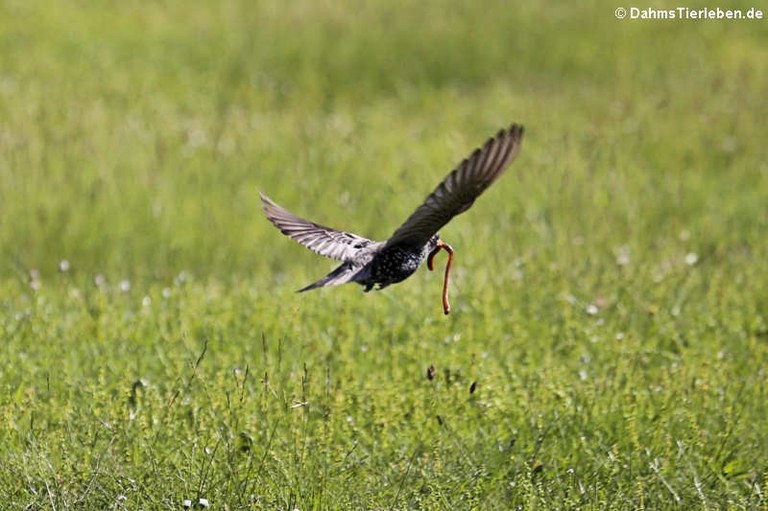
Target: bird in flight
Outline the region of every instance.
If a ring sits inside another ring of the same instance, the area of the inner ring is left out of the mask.
[[[366,293],[376,286],[381,289],[410,277],[426,259],[429,271],[433,270],[433,258],[443,249],[448,253],[443,285],[442,300],[444,313],[449,315],[448,287],[454,252],[452,247],[440,239],[438,231],[455,216],[469,209],[476,199],[503,173],[519,152],[524,132],[523,126],[513,123],[509,128],[501,130],[456,167],[435,189],[407,220],[385,241],[374,241],[352,233],[331,228],[300,218],[277,204],[264,194],[260,194],[266,216],[282,233],[320,255],[341,261],[340,265],[323,278],[299,290],[303,292],[317,288],[355,282],[363,286]]]

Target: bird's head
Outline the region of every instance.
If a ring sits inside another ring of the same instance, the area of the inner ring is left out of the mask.
[[[434,234],[427,243],[426,247],[428,255],[427,260],[427,265],[429,270],[432,271],[433,269],[433,261],[435,256],[442,250],[446,250],[449,254],[449,256],[453,254],[453,250],[451,246],[440,239],[439,234]]]
[[[427,253],[430,254],[438,249],[438,245],[439,247],[441,240],[438,232],[431,237],[427,243],[426,248]]]

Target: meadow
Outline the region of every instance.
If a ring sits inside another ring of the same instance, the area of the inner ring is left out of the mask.
[[[768,509],[768,21],[618,20],[613,3],[554,4],[433,0],[160,2],[6,1],[0,2],[0,509],[183,509],[185,501],[212,509]],[[440,234],[457,250],[449,316],[440,307],[441,272],[420,271],[404,283],[366,294],[354,285],[297,294],[334,265],[281,235],[261,214],[259,190],[301,216],[376,239],[386,239],[455,165],[499,129],[516,121],[527,127],[522,152],[504,176]]]

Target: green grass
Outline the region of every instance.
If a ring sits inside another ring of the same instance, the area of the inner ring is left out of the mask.
[[[617,21],[611,2],[551,7],[491,1],[482,5],[454,2],[170,2],[2,2],[0,11],[0,509],[180,509],[185,499],[208,498],[213,509],[768,509],[768,235],[768,38],[764,22]],[[258,190],[310,219],[379,239],[387,237],[461,157],[513,120],[526,125],[525,145],[511,169],[474,207],[440,232],[458,250],[450,316],[440,314],[440,275],[421,271],[405,283],[366,295],[352,285],[305,294],[294,293],[333,266],[278,234],[259,211]]]

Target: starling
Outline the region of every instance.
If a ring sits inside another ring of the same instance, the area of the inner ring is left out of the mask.
[[[433,257],[443,249],[448,253],[442,296],[444,313],[449,314],[448,285],[454,251],[451,246],[440,239],[438,231],[455,216],[469,209],[478,196],[502,174],[518,153],[524,132],[522,125],[514,124],[507,129],[501,130],[481,147],[477,149],[446,177],[406,221],[394,233],[387,241],[374,241],[355,234],[334,229],[300,218],[278,205],[265,195],[260,193],[267,218],[284,234],[318,254],[343,262],[338,267],[321,279],[299,290],[301,292],[317,288],[355,282],[363,286],[366,293],[376,286],[380,289],[405,280],[427,259],[428,270],[433,270]]]

